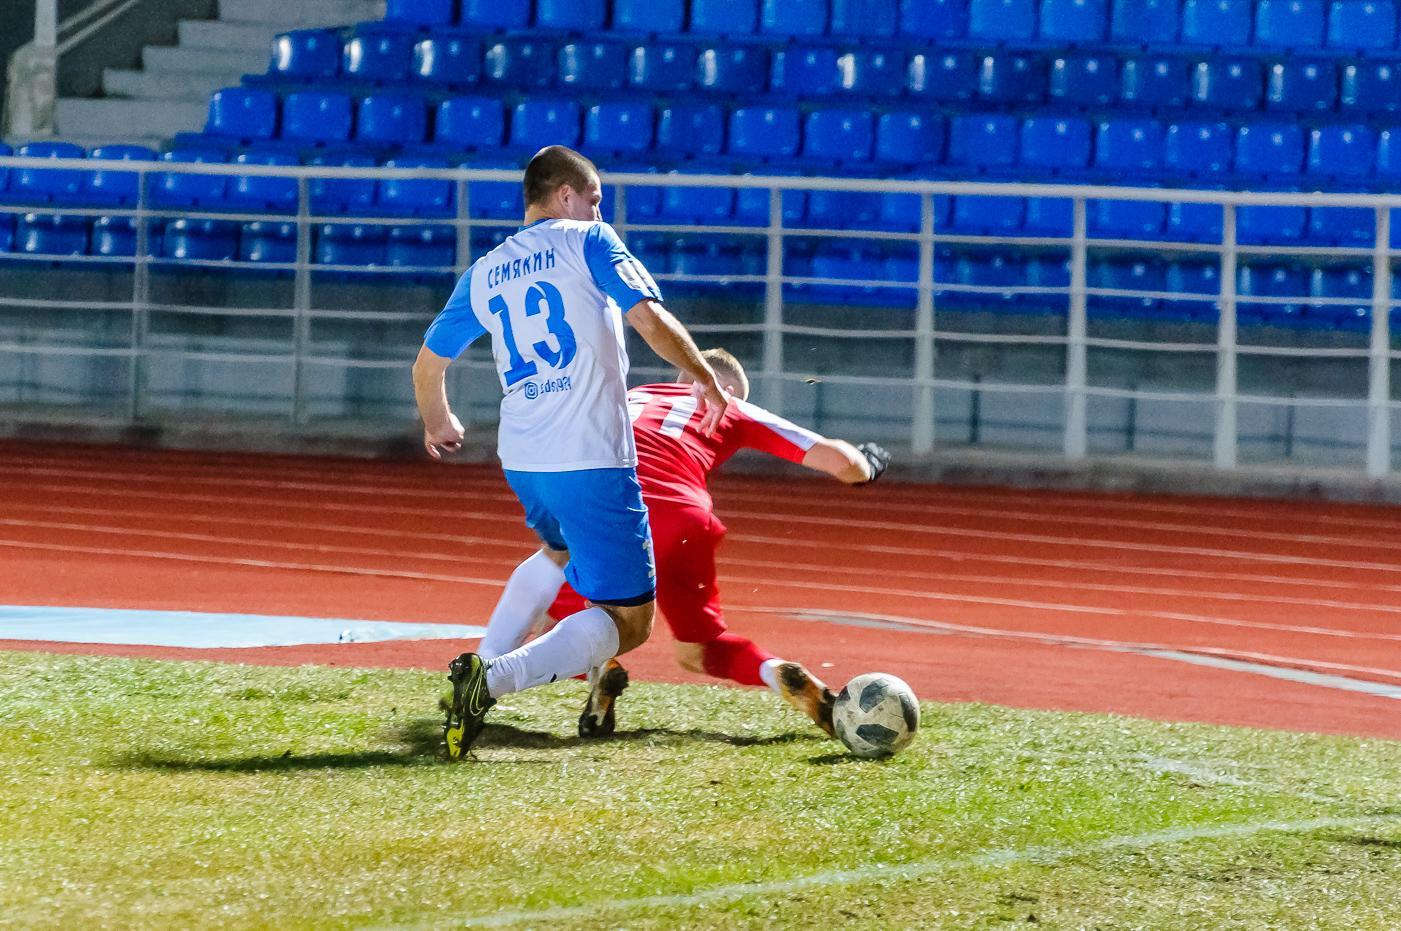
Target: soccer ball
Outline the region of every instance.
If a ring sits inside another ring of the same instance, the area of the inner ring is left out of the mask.
[[[919,706],[915,695],[907,683],[895,676],[882,673],[866,673],[850,680],[837,697],[833,710],[833,723],[837,737],[856,757],[869,758],[889,756],[899,751],[913,739],[919,723]]]

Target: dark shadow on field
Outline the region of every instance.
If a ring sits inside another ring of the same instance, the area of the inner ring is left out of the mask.
[[[1366,835],[1353,834],[1329,837],[1325,835],[1325,839],[1332,840],[1339,843],[1344,843],[1364,847],[1371,847],[1395,850],[1401,850],[1401,840],[1395,840]]]
[[[608,738],[586,739],[573,735],[563,736],[555,733],[530,730],[503,723],[487,723],[476,746],[482,748],[497,746],[537,749],[566,748],[589,745],[642,742],[657,744],[677,744],[701,741],[721,742],[737,747],[766,746],[821,739],[820,735],[792,732],[762,737],[749,737],[699,729],[642,728],[616,732]]]
[[[811,765],[818,766],[826,766],[848,764],[857,765],[882,764],[891,758],[859,758],[846,751],[838,751],[809,758],[807,762]]]

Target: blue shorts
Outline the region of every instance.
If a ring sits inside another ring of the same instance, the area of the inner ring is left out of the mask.
[[[591,601],[623,606],[643,604],[654,599],[656,579],[649,519],[634,468],[550,472],[505,471],[505,477],[525,509],[526,522],[550,549],[570,551],[570,560],[565,569],[566,579],[580,595]]]

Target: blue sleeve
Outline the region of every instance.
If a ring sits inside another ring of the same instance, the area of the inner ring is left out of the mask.
[[[424,344],[429,350],[442,357],[456,359],[473,342],[487,332],[473,312],[470,299],[471,279],[475,264],[461,276],[445,306],[429,327],[425,335]]]
[[[584,257],[595,283],[625,311],[644,299],[662,300],[660,289],[645,268],[627,249],[609,224],[600,221],[587,231],[584,242]]]

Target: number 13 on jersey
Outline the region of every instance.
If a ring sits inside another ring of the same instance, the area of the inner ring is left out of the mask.
[[[488,309],[501,320],[503,340],[510,362],[510,368],[502,374],[507,387],[538,373],[537,360],[557,369],[566,368],[576,356],[577,344],[574,332],[566,320],[563,299],[558,289],[547,281],[541,280],[531,286],[524,295],[525,317],[534,317],[544,312],[546,327],[556,344],[553,348],[548,340],[536,341],[528,347],[535,359],[526,359],[516,341],[510,308],[504,298],[499,294],[491,298]]]

